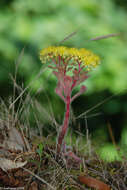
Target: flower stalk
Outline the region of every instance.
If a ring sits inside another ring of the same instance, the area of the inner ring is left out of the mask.
[[[68,127],[69,123],[70,113],[71,97],[69,95],[66,99],[66,103],[65,101],[66,107],[66,112],[65,113],[63,125],[62,125],[60,130],[61,130],[58,136],[57,151],[58,152],[62,151],[61,150],[62,144],[63,144],[63,140],[67,132]]]

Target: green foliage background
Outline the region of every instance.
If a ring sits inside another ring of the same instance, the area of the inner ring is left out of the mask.
[[[39,88],[43,89],[37,98],[39,99],[43,106],[48,107],[47,101],[45,101],[45,92],[49,96],[56,118],[62,118],[64,111],[64,105],[55,94],[54,91],[56,81],[49,70],[43,70],[42,65],[39,59],[39,52],[41,49],[50,45],[56,45],[68,35],[77,30],[77,34],[63,43],[62,45],[65,45],[79,48],[82,47],[88,48],[101,57],[101,64],[97,69],[90,73],[90,76],[86,83],[87,87],[87,91],[85,95],[74,102],[72,106],[76,115],[90,108],[111,95],[118,93],[118,95],[98,108],[99,112],[102,110],[111,122],[116,138],[126,148],[127,143],[123,134],[127,133],[126,127],[127,103],[127,52],[127,5],[126,1],[110,0],[88,0],[61,0],[63,1],[55,0],[18,0],[6,1],[2,0],[0,8],[0,91],[1,97],[8,97],[12,92],[12,82],[10,79],[10,73],[14,75],[15,67],[15,62],[24,47],[24,54],[19,65],[17,77],[19,85],[23,83],[27,86],[32,81],[30,88],[33,94],[37,92]],[[91,118],[88,125],[92,130],[97,129],[93,136],[95,140],[100,136],[101,136],[103,142],[107,142],[109,138],[107,134],[106,123],[102,116],[98,118]],[[121,33],[117,37],[90,42],[89,39],[99,36],[109,34],[112,33]],[[39,78],[35,78],[41,69],[42,69],[42,73]],[[82,126],[83,119],[80,124]]]

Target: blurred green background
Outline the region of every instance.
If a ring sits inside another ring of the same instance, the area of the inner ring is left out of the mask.
[[[17,84],[25,88],[25,87],[29,85],[28,91],[40,104],[36,107],[42,106],[44,112],[43,114],[41,108],[33,109],[36,111],[36,115],[44,129],[46,125],[50,127],[52,119],[46,114],[51,112],[51,107],[55,118],[58,123],[62,123],[62,119],[64,114],[64,104],[54,92],[56,81],[55,77],[53,77],[50,70],[43,68],[39,58],[39,51],[43,48],[53,45],[58,45],[60,41],[72,32],[77,31],[75,35],[63,42],[63,45],[80,48],[87,48],[100,56],[102,64],[89,74],[90,76],[86,82],[87,92],[82,96],[76,99],[72,105],[73,114],[75,118],[82,113],[87,111],[110,96],[114,95],[112,98],[106,101],[96,108],[91,111],[86,115],[87,119],[87,123],[93,143],[98,142],[100,147],[99,152],[103,155],[107,154],[106,151],[114,151],[107,125],[107,120],[111,125],[117,144],[121,146],[121,150],[127,151],[127,1],[113,0],[88,0],[61,0],[63,1],[55,0],[5,0],[7,1],[1,0],[0,3],[0,96],[5,100],[13,94],[13,82],[10,77],[10,74],[14,76],[17,60],[21,57],[17,73]],[[80,130],[80,131],[85,134],[86,130],[84,117],[77,119],[72,119],[71,126],[74,132]],[[119,36],[107,39],[103,39],[98,41],[89,41],[89,39],[100,36],[109,34],[111,33],[120,33]],[[30,117],[31,125],[36,126],[37,124],[31,110]],[[20,56],[23,48],[24,48],[23,56]],[[47,130],[51,131],[51,127],[46,129]],[[115,153],[111,157],[116,157]],[[20,89],[18,93],[20,94]]]

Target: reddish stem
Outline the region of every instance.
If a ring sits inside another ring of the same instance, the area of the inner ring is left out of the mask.
[[[71,100],[71,96],[69,94],[66,98],[66,103],[65,101],[66,107],[66,112],[65,113],[63,125],[61,126],[61,130],[58,137],[57,152],[60,152],[61,150],[62,143],[65,136],[67,132],[67,130],[69,123],[70,109]]]
[[[67,65],[64,61],[64,58],[63,60],[63,65],[65,66],[61,67],[63,68],[61,76],[61,78],[58,74],[61,68],[59,68],[58,66],[58,72],[54,72],[55,74],[58,78],[59,82],[57,87],[56,92],[64,101],[66,106],[66,111],[65,113],[63,125],[61,127],[60,132],[58,136],[57,149],[57,153],[61,153],[59,152],[63,151],[62,148],[64,138],[67,132],[68,127],[69,123],[70,111],[70,107],[72,100],[82,93],[84,92],[84,88],[80,90],[80,91],[77,95],[72,98],[71,97],[71,93],[73,89],[77,84],[77,80],[78,81],[80,80],[81,64],[82,63],[78,63],[78,70],[76,70],[76,72],[72,73],[75,75],[71,77],[67,75],[66,76],[67,69]],[[61,58],[59,55],[59,66],[60,64]],[[63,95],[64,93],[64,97]]]

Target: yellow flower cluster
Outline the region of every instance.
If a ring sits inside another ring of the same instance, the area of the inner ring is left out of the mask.
[[[90,70],[95,67],[100,63],[100,60],[98,56],[94,54],[90,51],[85,49],[85,48],[78,49],[74,48],[70,48],[62,46],[56,46],[58,47],[52,46],[50,46],[50,47],[42,49],[40,52],[40,59],[44,64],[48,59],[48,61],[54,58],[57,58],[59,56],[63,59],[69,58],[67,59],[70,60],[74,60],[74,64],[76,62],[80,63],[78,62],[82,63],[83,66],[87,68],[87,70]]]

